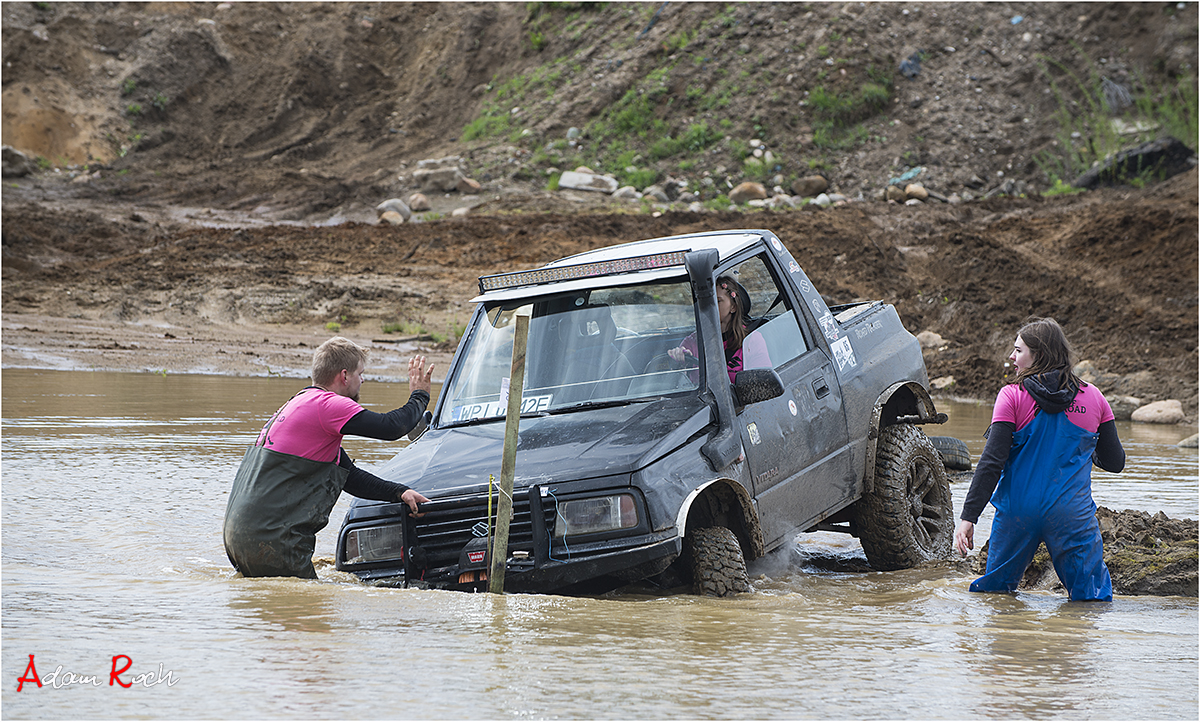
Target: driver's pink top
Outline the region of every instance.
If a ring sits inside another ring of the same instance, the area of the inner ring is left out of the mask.
[[[288,401],[277,413],[273,423],[268,422],[269,432],[264,444],[263,433],[268,430],[266,425],[260,433],[256,443],[272,450],[321,462],[337,461],[342,438],[341,429],[348,420],[364,409],[358,402],[332,392],[316,388],[307,388]]]

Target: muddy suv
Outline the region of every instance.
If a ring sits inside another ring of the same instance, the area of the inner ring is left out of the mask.
[[[645,579],[667,586],[690,582],[697,593],[722,595],[748,589],[746,562],[790,542],[799,530],[835,530],[859,536],[872,567],[902,569],[948,552],[953,523],[948,479],[938,454],[917,425],[942,422],[927,391],[927,376],[919,346],[888,303],[865,302],[829,307],[775,234],[758,230],[703,233],[619,245],[563,259],[542,268],[481,278],[478,305],[449,370],[428,430],[376,473],[421,491],[431,499],[420,518],[409,517],[400,504],[355,500],[340,530],[336,566],[368,580],[464,590],[484,587],[504,432],[515,316],[528,312],[530,320],[505,587],[508,591],[593,592]],[[714,284],[718,275],[734,276],[750,298],[749,334],[743,343],[744,368],[731,383],[722,344]],[[689,337],[699,352],[680,363],[668,352]]]

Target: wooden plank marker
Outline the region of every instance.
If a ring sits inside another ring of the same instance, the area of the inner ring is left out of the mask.
[[[518,430],[520,418],[530,314],[529,307],[523,307],[515,314],[515,333],[512,357],[500,480],[498,503],[488,579],[489,583],[489,592],[498,594],[503,593],[510,524],[512,516],[512,500],[515,472],[515,461],[518,439]]]

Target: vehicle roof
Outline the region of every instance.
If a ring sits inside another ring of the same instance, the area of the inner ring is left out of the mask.
[[[576,254],[546,264],[543,268],[563,267],[623,259],[655,254],[712,248],[718,252],[719,263],[763,239],[760,231],[734,230],[705,232],[625,243]],[[527,285],[487,292],[473,298],[471,302],[491,302],[558,294],[602,286],[607,287],[639,284],[662,279],[686,277],[686,268],[681,265],[671,267],[620,274],[598,276],[534,285]]]

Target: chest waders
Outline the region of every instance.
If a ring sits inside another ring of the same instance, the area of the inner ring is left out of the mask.
[[[226,509],[223,534],[227,555],[234,567],[247,577],[288,576],[309,579],[317,578],[312,562],[317,533],[327,525],[329,517],[350,472],[334,462],[320,462],[267,449],[256,442],[246,452],[236,475]],[[269,434],[263,433],[258,437],[265,440]]]
[[[1033,420],[1014,435],[1009,457],[991,501],[997,510],[990,535],[986,574],[969,585],[972,592],[1015,592],[1025,570],[1041,541],[1046,544],[1058,576],[1066,588],[1071,600],[1112,600],[1111,578],[1103,559],[1102,539],[1095,515],[1096,507],[1091,495],[1091,456],[1099,436],[1073,424],[1064,413],[1051,414],[1040,410]]]

